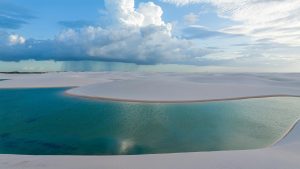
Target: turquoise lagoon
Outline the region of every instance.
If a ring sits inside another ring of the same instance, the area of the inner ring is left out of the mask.
[[[285,97],[252,99],[242,100],[199,103],[162,104],[114,102],[79,98],[64,95],[65,88],[49,88],[47,89],[6,89],[0,90],[0,154],[60,155],[104,155],[137,154],[170,153],[226,150],[253,149],[269,146],[281,138],[300,116],[300,98]]]

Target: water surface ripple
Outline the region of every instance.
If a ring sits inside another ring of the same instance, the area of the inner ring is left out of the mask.
[[[269,98],[262,98],[242,100],[199,103],[189,103],[163,104],[114,102],[85,99],[62,95],[66,88],[51,88],[47,89],[0,89],[0,154],[62,155],[106,155],[164,153],[187,152],[247,149],[261,148],[270,145],[283,136],[288,129],[300,116],[300,98],[285,97]]]

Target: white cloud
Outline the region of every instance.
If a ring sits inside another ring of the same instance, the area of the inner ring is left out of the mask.
[[[157,5],[152,2],[142,3],[140,3],[138,8],[136,10],[134,4],[134,0],[105,0],[105,5],[108,15],[109,19],[117,26],[135,26],[139,27],[153,25],[160,26],[164,26],[166,25],[162,19],[163,11],[160,6]]]
[[[216,7],[218,11],[219,16],[227,18],[237,22],[238,24],[228,27],[223,30],[228,33],[239,34],[247,35],[257,41],[270,41],[278,43],[285,44],[292,46],[300,46],[300,0],[162,0],[162,1],[176,4],[177,5],[184,5],[194,3],[208,3]]]
[[[193,13],[190,13],[184,16],[184,20],[186,23],[187,24],[191,25],[196,24],[199,20],[199,16]]]
[[[114,24],[121,24],[135,26],[139,26],[142,24],[143,20],[143,15],[135,11],[134,6],[134,1],[132,0],[105,0],[105,5],[107,12]]]
[[[170,23],[165,23],[162,19],[163,11],[160,6],[157,5],[152,2],[142,3],[139,4],[138,8],[134,8],[134,0],[117,0],[113,1],[109,0],[105,0],[105,8],[106,6],[108,20],[111,20],[111,24],[101,27],[90,26],[78,30],[68,29],[57,36],[57,41],[70,45],[77,46],[83,49],[86,53],[86,55],[99,59],[110,61],[132,62],[142,64],[171,63],[180,63],[197,64],[197,57],[201,57],[209,52],[202,49],[196,44],[189,40],[181,39],[172,36],[172,27]]]
[[[27,59],[46,60],[50,59],[59,60],[94,60],[127,62],[141,64],[153,64],[168,63],[201,65],[214,64],[232,64],[236,63],[253,64],[271,62],[271,60],[277,63],[285,61],[288,62],[294,62],[300,51],[299,47],[295,47],[299,42],[299,19],[298,11],[299,5],[298,1],[287,0],[283,1],[277,0],[187,0],[163,0],[181,5],[189,3],[209,3],[215,6],[218,12],[219,16],[229,18],[239,24],[218,31],[214,31],[207,28],[192,24],[197,20],[196,14],[191,13],[185,17],[186,21],[190,22],[188,28],[185,24],[178,37],[172,34],[172,25],[166,22],[162,19],[163,11],[161,7],[152,2],[140,3],[136,8],[134,5],[134,0],[105,0],[106,9],[101,16],[105,16],[104,20],[109,22],[101,23],[101,26],[89,26],[82,28],[67,29],[59,34],[52,40],[42,40],[28,39],[16,34],[11,35],[0,31],[0,60],[14,61]],[[254,43],[248,39],[244,38],[242,42],[240,38],[233,39],[232,33],[237,34],[243,34],[251,37],[259,42]],[[247,45],[241,46],[235,45],[237,39],[239,43],[243,42]],[[264,41],[272,41],[272,43],[267,43]],[[226,37],[232,37],[230,40]],[[205,46],[204,50],[201,46]],[[284,45],[277,43],[284,43]]]
[[[164,26],[166,25],[164,21],[162,19],[163,11],[160,6],[155,5],[153,2],[148,2],[146,3],[141,3],[138,8],[137,11],[144,16],[143,23],[142,25],[145,26],[151,25]]]
[[[26,39],[22,36],[16,34],[12,34],[8,36],[8,44],[11,45],[17,45],[24,44],[26,41]]]

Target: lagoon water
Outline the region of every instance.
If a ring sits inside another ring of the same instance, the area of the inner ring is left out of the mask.
[[[6,89],[0,90],[0,154],[60,155],[103,155],[136,154],[169,153],[244,149],[251,149],[265,147],[270,145],[283,136],[286,132],[300,116],[300,98],[285,97],[253,99],[230,101],[199,103],[163,104],[113,102],[79,98],[64,95],[65,88],[50,88],[48,89]]]

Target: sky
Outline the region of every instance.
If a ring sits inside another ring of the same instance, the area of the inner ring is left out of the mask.
[[[158,70],[207,71],[211,70],[220,71],[249,71],[300,72],[300,0],[294,0],[149,0],[42,0],[0,0],[0,71],[10,71],[19,69],[32,71],[39,70],[66,70],[104,70],[108,69],[125,70]]]

